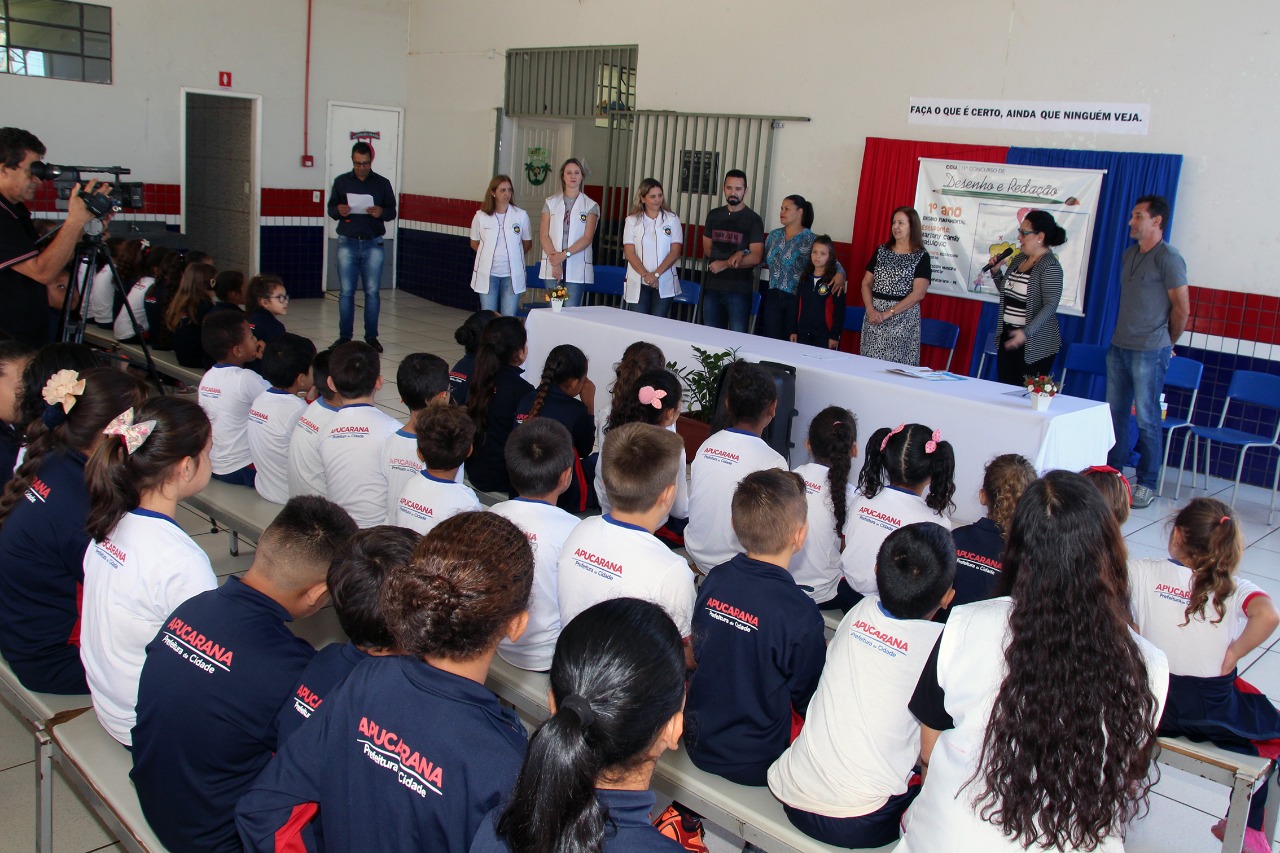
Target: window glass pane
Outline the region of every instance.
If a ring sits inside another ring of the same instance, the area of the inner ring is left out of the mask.
[[[78,81],[83,80],[84,74],[82,57],[57,54],[46,54],[46,76],[53,78]]]
[[[84,79],[86,82],[101,83],[111,83],[111,64],[110,60],[104,59],[85,59]]]
[[[84,29],[88,31],[111,33],[111,8],[102,6],[85,5],[83,9],[84,17]]]
[[[85,32],[84,37],[84,55],[91,57],[110,58],[111,54],[111,38],[110,34]]]
[[[11,21],[9,31],[10,44],[21,47],[81,54],[81,33],[77,30],[64,29],[21,23]]]
[[[10,18],[79,28],[81,23],[79,4],[60,0],[8,0]]]
[[[12,48],[7,51],[8,59],[8,72],[13,74],[31,76],[45,76],[45,55],[38,51],[29,51]]]

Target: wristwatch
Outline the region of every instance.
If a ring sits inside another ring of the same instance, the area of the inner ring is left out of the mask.
[[[571,258],[572,254],[571,250],[566,250],[565,253],[566,260],[570,258]]]

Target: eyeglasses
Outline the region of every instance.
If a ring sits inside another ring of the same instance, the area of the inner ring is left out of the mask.
[[[277,301],[281,303],[286,304],[290,301],[290,296],[287,294],[275,294],[266,298]]]
[[[1018,229],[1018,232],[1020,235],[1027,236],[1037,233],[1035,230],[1028,230]]]

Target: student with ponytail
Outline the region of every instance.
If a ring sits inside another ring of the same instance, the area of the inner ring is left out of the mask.
[[[951,444],[943,439],[941,431],[916,423],[876,430],[865,447],[865,460],[859,476],[859,493],[849,509],[845,527],[845,547],[841,559],[845,577],[858,597],[876,593],[875,564],[880,545],[893,530],[913,522],[932,521],[950,530],[949,510],[953,510],[955,457]]]
[[[178,503],[202,490],[210,478],[211,426],[202,408],[190,399],[169,396],[149,399],[118,414],[104,429],[105,439],[99,442],[85,469],[90,501],[86,527],[91,541],[85,554],[81,638],[81,656],[98,720],[115,739],[130,746],[139,679],[146,648],[170,613],[182,602],[217,585],[208,556],[175,521]]]
[[[605,433],[611,421],[615,419],[615,413],[619,405],[625,405],[630,399],[629,390],[635,387],[640,375],[649,371],[661,369],[666,366],[665,356],[660,348],[653,344],[645,341],[636,341],[629,345],[624,352],[622,357],[614,366],[615,377],[613,383],[606,389],[611,397],[608,411],[598,413],[596,433],[596,447],[603,447]]]
[[[666,749],[676,749],[682,732],[685,670],[680,633],[660,606],[633,598],[617,598],[587,608],[564,628],[557,644],[550,675],[553,714],[532,736],[516,786],[505,808],[490,815],[471,845],[471,853],[580,853],[638,851],[679,851],[684,848],[657,832],[648,819],[656,798],[648,789],[656,761]]]
[[[844,577],[840,557],[844,546],[843,535],[849,508],[856,499],[855,487],[850,481],[852,458],[858,454],[856,417],[848,410],[834,405],[821,410],[811,422],[806,445],[814,461],[798,466],[794,471],[804,479],[808,506],[808,534],[801,551],[793,558],[790,568],[796,583],[822,609],[838,609],[845,613],[858,599]]]
[[[1169,695],[1158,734],[1205,740],[1232,752],[1276,758],[1280,751],[1280,715],[1269,699],[1237,677],[1238,663],[1245,655],[1267,642],[1280,622],[1280,617],[1269,595],[1250,580],[1235,576],[1245,548],[1240,523],[1231,507],[1215,498],[1195,498],[1176,514],[1169,543],[1169,559],[1134,559],[1129,562],[1130,600],[1134,619],[1140,633],[1168,655],[1170,674]],[[1262,830],[1267,786],[1261,786],[1252,799],[1243,850],[1251,853],[1271,850],[1271,843]],[[1226,820],[1213,827],[1214,834],[1221,840]]]
[[[0,500],[0,651],[28,690],[58,694],[81,694],[89,692],[79,651],[80,591],[84,578],[84,555],[89,542],[85,527],[90,502],[84,476],[87,457],[104,438],[102,431],[123,405],[139,406],[147,394],[143,381],[118,371],[98,367],[82,374],[72,370],[61,370],[49,379],[42,392],[46,411],[28,427],[26,455]]]
[[[522,366],[527,356],[527,336],[522,322],[514,317],[499,317],[492,320],[482,332],[476,355],[475,368],[469,382],[466,408],[476,426],[476,439],[472,455],[467,460],[465,468],[468,479],[478,491],[508,492],[511,486],[505,469],[504,452],[506,441],[515,425],[516,410],[520,400],[534,388],[523,376]]]
[[[561,496],[557,505],[571,512],[582,512],[599,506],[593,487],[598,457],[593,454],[595,439],[595,385],[588,375],[588,358],[577,346],[561,343],[548,354],[538,388],[524,395],[517,406],[516,423],[521,424],[527,420],[538,417],[550,418],[564,425],[572,437],[577,460],[569,489]]]

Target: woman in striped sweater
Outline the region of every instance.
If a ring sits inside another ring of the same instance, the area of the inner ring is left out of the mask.
[[[1066,242],[1066,232],[1055,221],[1051,214],[1041,210],[1028,211],[1019,228],[1019,251],[1008,260],[1008,273],[1002,268],[1004,261],[991,257],[991,274],[999,292],[999,307],[996,332],[999,345],[997,358],[998,378],[1001,383],[1021,385],[1025,377],[1047,374],[1061,346],[1058,323],[1056,315],[1063,288],[1063,270],[1053,248]]]

